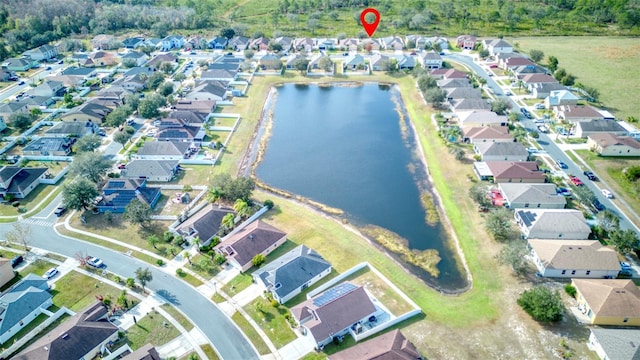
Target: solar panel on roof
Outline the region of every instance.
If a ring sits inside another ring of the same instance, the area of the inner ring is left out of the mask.
[[[314,305],[320,307],[336,299],[353,290],[358,287],[353,284],[349,283],[343,283],[328,290],[318,297],[313,300]]]
[[[126,184],[122,181],[110,181],[109,183],[109,187],[112,188],[123,188],[125,185]]]
[[[532,223],[536,220],[536,214],[531,212],[532,211],[521,211],[520,213],[520,217],[527,227],[530,227]]]

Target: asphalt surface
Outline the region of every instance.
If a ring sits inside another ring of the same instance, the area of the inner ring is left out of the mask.
[[[33,235],[31,246],[39,248],[73,258],[77,254],[95,256],[101,258],[107,266],[107,270],[124,278],[135,277],[135,270],[140,267],[149,268],[154,279],[147,284],[147,288],[157,293],[180,310],[199,328],[218,351],[221,358],[235,360],[260,359],[252,346],[226,315],[214,304],[189,285],[145,262],[107,248],[58,234],[52,230],[51,226],[46,226],[30,223]],[[60,195],[55,200],[34,218],[41,219],[46,217],[52,220],[56,217],[50,212],[59,205]],[[0,224],[0,238],[4,239],[6,233],[13,228],[8,224]]]
[[[565,173],[577,176],[584,184],[588,188],[592,190],[597,199],[609,210],[620,218],[620,228],[624,230],[630,229],[636,232],[640,237],[640,231],[620,209],[609,199],[602,195],[601,191],[594,181],[589,180],[583,173],[582,168],[566,155],[564,151],[558,147],[548,134],[540,133],[537,142],[548,155],[554,160],[561,160],[569,167],[566,169],[562,169]],[[468,66],[477,74],[487,80],[486,86],[495,94],[499,97],[505,97],[511,101],[512,110],[520,113],[521,106],[511,97],[503,96],[503,90],[487,73],[484,69],[471,58],[467,56],[456,54],[449,54],[444,56],[444,59],[450,59]],[[520,116],[520,122],[528,131],[532,131],[536,129],[535,119],[527,119]],[[550,136],[556,136],[554,133]]]

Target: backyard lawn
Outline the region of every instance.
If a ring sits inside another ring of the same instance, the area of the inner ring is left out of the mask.
[[[345,281],[349,281],[357,285],[363,286],[387,308],[393,315],[398,316],[410,311],[413,310],[412,306],[408,303],[396,292],[384,282],[384,280],[368,268],[364,268],[346,278]]]

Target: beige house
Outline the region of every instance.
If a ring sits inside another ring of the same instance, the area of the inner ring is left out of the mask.
[[[588,141],[587,142],[590,150],[596,152],[602,156],[640,156],[640,142],[629,136],[618,136],[612,133],[594,133],[587,137]]]
[[[540,274],[545,277],[572,278],[592,278],[597,279],[617,277],[621,268],[618,260],[616,251],[608,247],[603,246],[598,240],[566,240],[562,241],[538,239],[529,239],[528,243],[531,249],[531,257]]]
[[[230,235],[214,248],[214,250],[226,256],[228,262],[233,266],[243,272],[249,269],[253,266],[252,259],[259,254],[266,256],[281,245],[286,241],[286,234],[274,227],[259,220],[257,220],[238,231]]]
[[[4,286],[7,283],[12,279],[14,278],[15,274],[11,265],[11,260],[3,258],[0,258],[0,287]]]
[[[579,305],[578,308],[588,317],[591,324],[598,325],[627,326],[640,326],[640,289],[629,279],[573,279],[572,284],[576,289],[576,299]]]

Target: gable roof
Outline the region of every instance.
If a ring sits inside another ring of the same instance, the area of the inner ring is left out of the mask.
[[[151,156],[156,155],[181,156],[186,153],[190,146],[190,142],[174,141],[154,141],[152,142],[145,142],[142,147],[138,151],[137,155],[147,155]]]
[[[120,360],[160,360],[162,359],[156,349],[152,344],[147,343],[132,353],[125,356]]]
[[[223,217],[228,214],[234,214],[233,209],[217,206],[219,205],[209,204],[198,211],[176,227],[177,231],[185,235],[191,235],[193,234],[192,230],[195,230],[203,245],[204,244],[214,237],[218,233]]]
[[[458,99],[454,99],[451,102],[452,106],[456,111],[465,110],[490,110],[491,106],[485,99],[479,98],[462,98]]]
[[[538,170],[538,166],[536,162],[526,161],[519,162],[501,161],[487,161],[486,164],[495,178],[529,179],[537,179],[544,178],[545,174]]]
[[[580,99],[580,98],[569,91],[565,89],[559,90],[554,90],[550,92],[549,97],[557,98],[559,100],[569,101],[569,100],[573,101],[574,100],[576,101]]]
[[[363,342],[329,356],[329,360],[413,360],[420,359],[421,355],[415,346],[401,333],[399,329],[397,329]]]
[[[190,110],[174,110],[167,115],[167,119],[172,119],[179,120],[182,124],[187,125],[199,125],[203,124],[206,120],[208,113],[203,113]]]
[[[590,328],[591,332],[605,352],[608,359],[625,360],[636,360],[640,359],[640,329],[625,329],[603,328]]]
[[[467,86],[465,87],[453,87],[445,89],[446,93],[446,99],[462,99],[464,98],[469,99],[482,99],[481,91],[479,89]]]
[[[39,179],[42,175],[48,171],[48,168],[32,168],[28,167],[22,168],[14,166],[4,166],[0,171],[0,182],[8,186],[4,189],[9,193],[21,193]]]
[[[310,331],[316,342],[320,342],[326,339],[359,321],[364,318],[371,315],[376,312],[376,308],[362,286],[357,286],[348,282],[344,282],[331,288],[320,294],[292,308],[291,311],[295,318],[303,322],[303,325]],[[310,320],[302,321],[312,315]]]
[[[513,139],[513,137],[509,134],[509,130],[507,126],[493,126],[491,127],[469,127],[463,128],[463,132],[464,136],[473,139]]]
[[[612,120],[594,119],[589,121],[581,121],[576,124],[578,125],[583,132],[626,132],[626,129],[617,122]]]
[[[566,200],[564,197],[557,194],[555,184],[523,183],[500,183],[499,186],[504,198],[510,203],[529,203],[554,205],[559,204],[563,206],[566,205]]]
[[[521,75],[521,80],[525,83],[529,84],[530,83],[559,83],[556,79],[549,75],[542,73],[528,73],[525,75]]]
[[[126,168],[121,171],[121,175],[126,178],[134,178],[162,176],[171,176],[178,164],[179,160],[149,160],[141,159],[139,160],[133,160],[126,165]]]
[[[603,246],[598,240],[565,240],[561,241],[555,240],[533,239],[529,239],[528,243],[546,268],[557,269],[566,269],[577,270],[581,269],[596,270],[608,270],[615,271],[620,269],[620,265],[618,259],[616,251],[608,247]]]
[[[105,319],[102,318],[107,314],[107,310],[101,302],[96,302],[70,318],[45,335],[20,353],[16,355],[14,359],[21,360],[57,360],[80,359],[106,340],[115,335],[118,331],[118,327]]]
[[[0,334],[3,334],[21,321],[29,314],[52,298],[51,294],[47,290],[48,288],[47,281],[41,278],[37,281],[30,277],[27,281],[23,280],[14,286],[0,298]]]
[[[576,118],[582,118],[591,117],[595,119],[604,119],[603,115],[599,112],[593,107],[588,105],[560,105],[554,108],[554,112],[558,114],[563,118],[567,119]]]
[[[451,78],[447,79],[440,79],[436,81],[438,87],[443,88],[451,88],[470,87],[472,86],[470,80],[467,78]]]
[[[382,65],[382,64],[384,61],[388,61],[390,59],[389,56],[383,54],[377,53],[370,57],[370,62],[371,66],[375,66]]]
[[[499,38],[497,39],[495,39],[487,41],[487,45],[493,47],[511,47],[513,46],[504,40]]]
[[[476,124],[480,123],[485,125],[489,125],[493,124],[498,125],[505,124],[508,122],[508,118],[505,116],[496,114],[495,112],[490,111],[487,109],[473,109],[475,110],[464,111],[460,111],[456,112],[457,117],[463,126],[468,126],[469,123]]]
[[[640,142],[629,136],[618,136],[614,134],[606,132],[601,133],[597,133],[589,135],[588,138],[592,139],[596,143],[603,148],[610,146],[617,145],[624,145],[636,149],[640,149]]]
[[[323,258],[315,251],[303,245],[300,245],[260,269],[256,274],[262,281],[266,287],[271,289],[277,293],[280,299],[311,280],[318,275],[331,268],[331,264]]]
[[[573,279],[572,282],[590,308],[596,316],[611,317],[640,317],[640,289],[629,279]]]
[[[61,118],[73,118],[73,115],[78,114],[82,114],[96,119],[101,121],[113,110],[108,107],[98,103],[95,101],[90,100],[82,104],[73,108],[69,111],[61,116]]]
[[[527,158],[529,153],[525,147],[521,143],[515,142],[486,142],[484,143],[479,143],[475,145],[481,155],[486,156],[523,156]]]
[[[468,78],[466,73],[456,69],[439,68],[441,69],[434,69],[429,73],[433,76],[439,76],[445,79],[459,78],[463,79],[464,78]]]
[[[188,110],[208,114],[214,111],[216,104],[216,100],[180,100],[173,106],[177,110]]]
[[[233,234],[222,242],[216,248],[233,258],[241,265],[245,265],[251,262],[252,258],[275,244],[287,234],[278,229],[260,220],[257,220]]]
[[[544,232],[551,231],[555,233],[562,233],[583,232],[590,233],[591,230],[582,213],[578,210],[566,209],[517,209],[516,213],[528,228],[532,231],[537,231]]]

